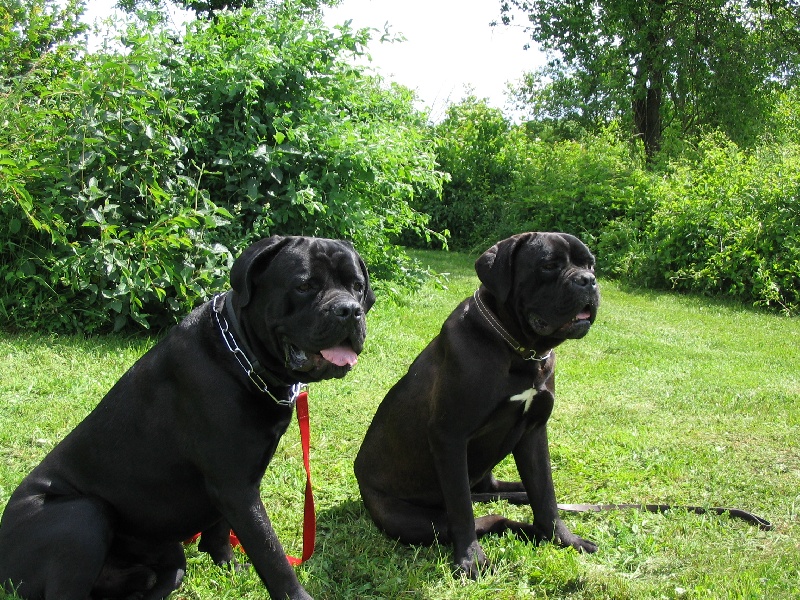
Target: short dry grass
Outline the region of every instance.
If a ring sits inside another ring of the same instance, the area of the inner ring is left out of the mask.
[[[351,466],[361,439],[381,398],[433,335],[451,309],[477,286],[470,256],[432,252],[418,255],[448,277],[397,304],[382,301],[369,316],[370,335],[361,362],[345,380],[314,385],[310,390],[313,470],[319,521],[316,555],[297,572],[310,593],[318,599],[523,599],[796,598],[800,590],[800,322],[703,299],[627,290],[612,282],[602,281],[603,300],[597,324],[584,340],[567,342],[559,349],[558,396],[549,436],[559,502],[654,502],[736,507],[750,510],[772,521],[776,528],[768,533],[729,517],[701,516],[677,510],[662,515],[629,511],[564,516],[574,531],[600,544],[597,555],[581,555],[546,544],[536,547],[511,537],[491,537],[482,543],[495,568],[476,582],[451,577],[448,547],[405,547],[381,535],[372,524],[361,505]],[[0,334],[0,506],[4,506],[15,485],[92,406],[154,340],[112,337],[88,339]],[[298,435],[290,428],[264,478],[263,495],[272,519],[290,553],[300,554],[303,475]],[[171,599],[269,598],[253,572],[233,573],[217,568],[190,546],[188,578]],[[526,519],[525,507],[476,505],[476,513],[492,510]],[[497,471],[502,477],[515,477],[513,462],[503,462]]]

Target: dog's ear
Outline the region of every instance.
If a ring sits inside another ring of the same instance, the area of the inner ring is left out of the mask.
[[[245,307],[249,302],[251,298],[253,273],[256,266],[270,260],[288,244],[289,238],[275,235],[261,240],[247,247],[235,261],[230,272],[231,287],[237,292],[240,307]]]
[[[376,300],[375,295],[370,283],[370,278],[367,267],[361,256],[356,250],[352,242],[348,240],[340,240],[340,243],[342,243],[350,249],[356,258],[365,281],[366,286],[364,292],[362,302],[362,307],[365,313],[373,306]]]
[[[529,232],[512,236],[499,242],[487,250],[476,260],[475,267],[476,272],[482,284],[502,303],[506,302],[513,286],[514,278],[514,258],[519,248],[535,239],[539,233]]]
[[[361,270],[366,282],[366,288],[363,295],[362,306],[365,313],[374,305],[376,298],[370,282],[370,277],[366,265],[361,256],[356,253]]]

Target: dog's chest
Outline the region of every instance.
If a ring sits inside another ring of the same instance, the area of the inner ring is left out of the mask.
[[[537,390],[534,388],[530,388],[520,393],[513,395],[509,397],[509,402],[514,403],[518,403],[523,406],[523,414],[527,414],[537,394]]]
[[[552,407],[553,395],[547,388],[547,382],[552,376],[552,368],[545,368],[545,365],[536,365],[536,367],[523,374],[519,373],[509,378],[508,385],[512,389],[508,391],[506,406],[511,405],[518,415],[521,407],[521,414],[526,417],[533,413],[539,413],[541,408],[548,414]]]
[[[523,388],[519,391],[521,386],[510,391],[506,401],[503,405],[519,419],[528,423],[537,422],[548,419],[552,410],[554,402],[554,397],[552,393],[547,387],[545,381],[534,379],[527,388]]]

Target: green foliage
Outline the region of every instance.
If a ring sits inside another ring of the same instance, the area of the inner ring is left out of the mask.
[[[527,115],[532,124],[547,124],[557,130],[567,130],[568,137],[575,138],[568,131],[596,132],[616,118],[629,129],[633,128],[631,116],[625,108],[631,102],[625,81],[626,73],[616,68],[605,68],[602,77],[602,85],[593,82],[580,71],[570,67],[561,60],[554,60],[534,71],[525,73],[510,86],[510,96],[518,110]]]
[[[12,80],[27,73],[41,61],[45,62],[52,68],[58,68],[58,61],[53,61],[53,54],[57,58],[69,58],[75,49],[67,43],[86,31],[86,27],[80,20],[84,4],[81,0],[72,0],[56,3],[45,0],[3,0],[0,10],[0,90],[5,90]]]
[[[516,156],[523,161],[513,185],[509,186],[502,226],[497,232],[498,237],[504,237],[516,231],[565,231],[579,236],[588,244],[593,244],[599,232],[610,222],[619,217],[630,213],[646,187],[648,179],[641,167],[631,155],[629,146],[618,139],[616,131],[608,130],[601,135],[584,137],[580,140],[548,141],[520,139]]]
[[[390,86],[355,62],[371,39],[369,33],[344,26],[328,30],[308,2],[276,2],[267,9],[215,12],[213,18],[193,22],[181,37],[167,32],[152,13],[124,31],[121,50],[90,55],[67,43],[83,30],[75,20],[82,6],[75,0],[58,10],[39,1],[9,4],[0,26],[0,116],[0,315],[8,326],[89,331],[106,328],[165,327],[223,285],[233,257],[253,240],[276,232],[351,239],[366,259],[380,289],[396,296],[400,285],[420,282],[422,272],[397,244],[451,243],[454,248],[481,250],[501,238],[525,230],[555,230],[576,233],[595,249],[603,273],[646,285],[722,295],[795,313],[798,309],[797,183],[800,104],[790,62],[784,62],[784,86],[745,105],[723,92],[748,50],[732,43],[728,51],[739,57],[716,67],[717,98],[688,83],[698,135],[710,122],[734,121],[738,135],[708,134],[700,144],[673,128],[664,139],[665,150],[646,165],[625,139],[632,122],[623,109],[625,70],[605,69],[604,85],[588,86],[577,69],[541,85],[529,77],[538,106],[537,120],[517,126],[475,97],[450,107],[443,122],[429,127],[406,88]],[[572,96],[571,110],[551,112],[554,101]],[[792,19],[781,11],[771,26],[782,27]],[[774,38],[763,31],[765,47],[774,51]],[[588,27],[585,15],[571,15]],[[679,85],[670,103],[683,94]]]
[[[450,235],[449,245],[461,249],[479,246],[492,236],[496,223],[486,215],[493,212],[512,174],[515,158],[506,152],[511,126],[499,110],[487,106],[485,102],[470,96],[459,104],[449,106],[445,119],[435,127],[437,165],[450,176],[444,186],[441,198],[430,194],[419,203],[420,210],[431,216],[431,227],[438,231],[447,231]]]
[[[734,298],[743,302],[779,308],[789,313],[796,313],[800,308],[800,234],[796,228],[800,211],[800,145],[787,143],[779,145],[764,144],[754,153],[745,152],[723,136],[707,136],[698,149],[696,157],[687,157],[675,162],[669,176],[654,181],[652,188],[653,207],[650,219],[641,235],[625,254],[638,253],[639,261],[624,261],[630,271],[626,275],[644,284]]]
[[[439,191],[440,175],[436,174],[422,115],[413,110],[411,92],[400,87],[383,88],[381,82],[341,58],[359,53],[368,40],[367,31],[354,32],[344,25],[333,33],[315,19],[300,20],[292,11],[279,10],[273,13],[220,14],[214,21],[197,21],[185,38],[183,60],[175,66],[173,85],[194,100],[200,114],[191,124],[191,159],[208,171],[204,181],[211,195],[237,215],[236,222],[222,233],[221,242],[231,247],[276,230],[311,235],[353,239],[379,277],[397,277],[390,240],[408,229],[426,233],[424,217],[410,209],[410,201],[423,190]]]
[[[646,176],[631,156],[629,146],[618,139],[614,130],[610,129],[600,136],[584,136],[577,140],[560,139],[547,127],[512,126],[498,110],[472,98],[449,108],[447,118],[434,129],[438,136],[437,159],[440,166],[452,177],[444,186],[441,200],[432,197],[422,206],[422,210],[431,215],[434,228],[448,230],[451,236],[450,243],[455,248],[483,249],[497,240],[521,231],[538,230],[554,230],[574,233],[591,242],[606,223],[629,212],[646,180]],[[545,137],[533,137],[535,132]]]
[[[602,0],[563,3],[557,0],[501,0],[502,21],[510,25],[519,12],[533,39],[552,55],[549,68],[522,81],[518,87],[517,99],[532,106],[535,113],[557,118],[569,114],[586,123],[598,125],[618,118],[644,145],[648,158],[654,158],[661,146],[661,138],[667,129],[675,129],[675,135],[698,137],[710,130],[720,130],[739,144],[752,145],[767,128],[769,112],[768,91],[796,78],[800,59],[796,1],[786,0],[765,3],[758,0],[719,1],[703,0],[687,4],[656,1]]]
[[[236,10],[244,8],[251,9],[258,7],[278,6],[284,3],[293,2],[295,6],[301,7],[312,11],[317,10],[323,5],[335,5],[339,0],[282,0],[117,0],[117,6],[125,11],[133,13],[139,10],[154,11],[158,14],[158,18],[167,18],[169,6],[176,6],[184,10],[193,11],[198,18],[214,18],[217,14],[231,10]]]
[[[775,133],[751,150],[742,149],[722,134],[709,135],[695,148],[686,144],[681,159],[661,165],[657,171],[634,153],[617,128],[608,127],[600,134],[588,134],[569,128],[570,121],[511,126],[500,113],[473,99],[451,107],[445,120],[437,126],[439,163],[453,178],[445,184],[441,200],[429,198],[422,207],[439,227],[449,229],[453,247],[482,250],[501,238],[523,231],[565,231],[579,236],[596,252],[599,272],[640,285],[722,296],[795,314],[800,310],[800,241],[796,229],[800,207],[800,142],[796,90],[781,95],[771,118]]]
[[[163,327],[171,323],[224,284],[232,258],[252,240],[278,232],[352,239],[377,277],[408,283],[415,277],[413,263],[392,241],[404,231],[430,236],[425,217],[410,208],[415,194],[440,188],[422,117],[413,107],[411,93],[401,88],[384,88],[380,80],[349,62],[370,38],[345,26],[331,32],[314,16],[288,3],[273,10],[218,13],[213,20],[193,22],[182,39],[159,29],[156,21],[128,26],[122,52],[88,55],[51,72],[43,64],[18,81],[0,101],[7,123],[0,152],[2,240],[0,312],[9,326],[91,331],[108,327]]]
[[[177,133],[186,116],[187,105],[160,85],[167,77],[156,56],[135,48],[126,56],[89,57],[84,63],[74,62],[70,72],[49,82],[47,92],[37,88],[25,97],[21,85],[14,93],[30,100],[14,123],[19,152],[36,150],[39,158],[23,165],[18,158],[7,157],[2,212],[9,224],[3,246],[4,260],[0,275],[6,284],[0,302],[0,309],[9,325],[89,331],[110,326],[120,329],[132,321],[144,327],[160,327],[175,321],[169,313],[183,314],[200,299],[221,286],[230,257],[226,249],[205,239],[205,230],[219,225],[231,215],[213,205],[188,175],[164,166],[179,165],[187,149]],[[50,130],[37,125],[35,139],[28,143],[26,127],[43,115]]]

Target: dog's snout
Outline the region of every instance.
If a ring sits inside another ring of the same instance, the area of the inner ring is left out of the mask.
[[[573,277],[572,281],[576,285],[580,287],[596,287],[597,283],[595,275],[589,271],[585,271],[580,273]]]
[[[334,306],[332,310],[333,314],[338,318],[342,320],[359,319],[362,315],[363,311],[361,305],[355,301],[342,301]]]

